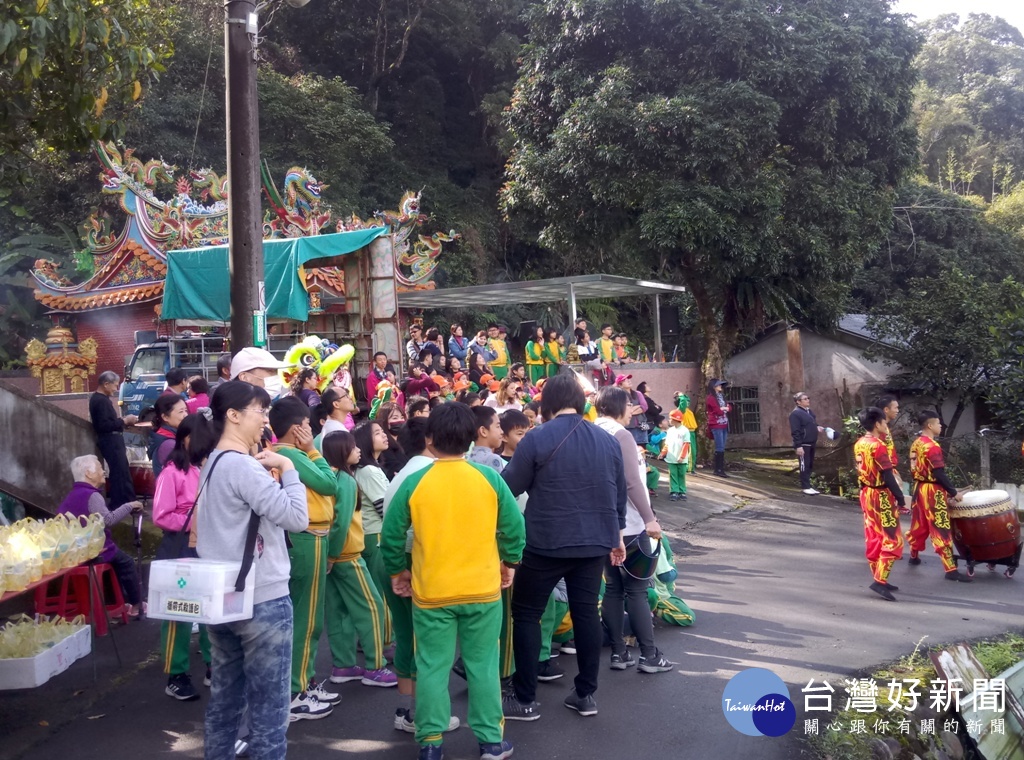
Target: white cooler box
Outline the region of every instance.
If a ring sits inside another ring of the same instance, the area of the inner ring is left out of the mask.
[[[250,619],[253,612],[254,566],[250,568],[243,592],[235,592],[235,582],[241,566],[240,562],[206,560],[196,557],[151,562],[148,599],[148,617],[172,621],[217,624]]]
[[[91,629],[86,626],[33,657],[14,659],[0,659],[0,690],[33,688],[42,685],[54,676],[68,669],[72,663],[91,652]]]

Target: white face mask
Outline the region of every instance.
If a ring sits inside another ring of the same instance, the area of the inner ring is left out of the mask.
[[[282,393],[284,389],[283,382],[279,376],[276,374],[264,379],[264,388],[269,395],[272,401],[279,397]]]

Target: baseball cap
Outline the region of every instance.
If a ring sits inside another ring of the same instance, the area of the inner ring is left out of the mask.
[[[493,380],[488,383],[487,387],[489,391],[493,392],[497,392],[501,386],[500,381]]]
[[[683,413],[678,409],[673,409],[669,415],[670,419],[677,421],[683,421],[684,417]]]
[[[615,385],[619,385],[633,377],[632,374],[625,374],[616,376],[615,381]]]
[[[258,369],[278,370],[295,365],[277,360],[270,352],[264,349],[253,347],[247,347],[242,349],[232,358],[230,370],[231,379],[236,379],[241,373]]]

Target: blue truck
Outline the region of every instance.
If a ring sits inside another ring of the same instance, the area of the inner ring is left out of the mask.
[[[183,367],[189,376],[201,375],[211,382],[217,379],[216,365],[219,358],[226,350],[226,338],[221,334],[184,332],[174,336],[157,336],[154,331],[138,331],[136,335],[136,347],[133,353],[127,360],[119,396],[122,414],[138,414],[144,409],[151,406],[166,386],[165,374],[173,366]]]

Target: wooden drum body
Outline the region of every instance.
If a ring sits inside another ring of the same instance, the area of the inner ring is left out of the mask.
[[[155,492],[156,479],[153,473],[152,463],[147,462],[131,462],[129,465],[133,486],[137,497],[141,499],[152,499]]]
[[[985,490],[966,493],[959,504],[950,504],[948,508],[954,542],[960,556],[966,560],[971,568],[977,561],[1004,564],[1014,568],[1018,565],[1021,551],[1021,539],[1020,524],[1016,506],[1011,502],[1007,493],[1001,490]]]

